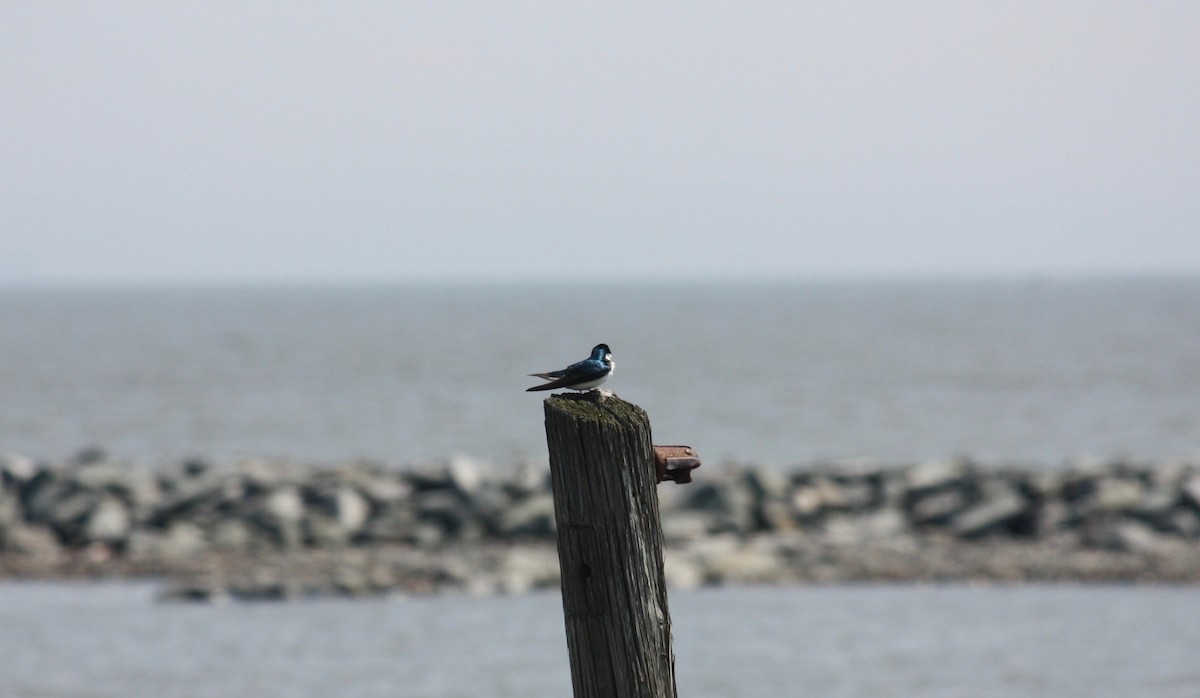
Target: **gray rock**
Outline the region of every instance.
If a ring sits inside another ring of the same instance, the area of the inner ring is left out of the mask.
[[[407,481],[403,480],[397,475],[389,473],[366,479],[359,480],[356,484],[360,491],[365,494],[371,504],[378,506],[385,506],[409,499],[412,495],[412,488]]]
[[[1133,510],[1143,501],[1146,491],[1145,485],[1139,480],[1131,478],[1103,477],[1098,480],[1089,500],[1089,508],[1100,513],[1118,513]]]
[[[533,494],[546,493],[551,491],[548,461],[525,461],[518,463],[504,483],[503,488],[515,499],[522,499]]]
[[[906,534],[910,531],[908,521],[900,511],[893,509],[884,509],[874,513],[862,515],[841,515],[832,517],[824,522],[822,534],[819,539],[826,544],[837,546],[859,546],[877,541],[890,540]]]
[[[795,528],[796,523],[791,510],[787,502],[779,500],[770,500],[761,503],[758,510],[757,525],[761,530],[774,532],[785,531]]]
[[[133,530],[127,539],[126,548],[128,555],[134,560],[156,560],[177,561],[190,559],[205,552],[209,546],[203,530],[194,524],[180,521],[172,524],[166,531],[161,533],[149,530]]]
[[[476,542],[482,539],[487,535],[488,531],[483,522],[476,516],[472,515],[465,520],[463,525],[455,534],[455,541],[465,543]]]
[[[879,491],[880,507],[902,508],[904,499],[908,490],[905,476],[897,472],[882,472],[879,477],[878,493]]]
[[[878,504],[881,497],[877,492],[876,484],[871,480],[860,478],[847,480],[842,478],[836,481],[841,500],[840,508],[850,511],[858,512],[871,510]]]
[[[739,584],[773,582],[778,581],[786,570],[786,566],[780,556],[772,551],[751,547],[741,547],[709,556],[704,559],[706,579],[713,582]]]
[[[1140,516],[1155,517],[1168,516],[1175,506],[1180,503],[1180,492],[1178,488],[1165,484],[1156,484],[1147,490],[1145,494],[1132,510]]]
[[[375,592],[366,570],[357,567],[343,564],[338,566],[334,571],[330,583],[331,590],[338,595],[350,597],[365,597]]]
[[[38,472],[38,464],[32,459],[23,455],[12,453],[0,454],[0,486],[5,486],[18,490]]]
[[[711,513],[718,530],[738,533],[744,535],[757,528],[757,514],[753,495],[749,489],[740,483],[725,480],[702,483],[689,497],[683,505],[685,509]]]
[[[210,470],[194,475],[160,482],[161,497],[153,511],[142,517],[155,526],[164,527],[176,520],[203,521],[218,520],[239,509],[254,508],[250,500],[252,487],[249,480],[241,473],[220,473]]]
[[[303,537],[306,544],[313,547],[327,549],[346,546],[351,541],[351,533],[334,518],[323,515],[315,514],[306,517],[303,523]]]
[[[370,517],[370,506],[364,497],[355,490],[349,487],[340,487],[334,496],[334,515],[339,524],[351,534],[359,532]]]
[[[407,502],[394,502],[380,508],[367,522],[359,534],[362,539],[369,543],[400,543],[413,541],[418,522],[414,507]]]
[[[59,501],[75,492],[77,488],[54,470],[44,469],[35,474],[21,491],[21,504],[27,518],[31,521],[39,523],[45,523],[51,521],[54,517],[53,512]]]
[[[988,482],[983,488],[981,500],[965,510],[954,515],[950,522],[950,529],[957,535],[964,538],[972,538],[1003,530],[1012,526],[1017,519],[1028,515],[1028,503],[1012,486],[1000,481]],[[1032,529],[1032,522],[1028,528]]]
[[[423,523],[435,525],[447,534],[454,535],[464,528],[471,515],[467,505],[458,494],[450,490],[432,490],[424,492],[418,496],[416,503],[417,519]]]
[[[1065,475],[1062,480],[1059,496],[1065,501],[1072,503],[1080,502],[1084,503],[1088,502],[1099,486],[1099,481],[1102,475],[1096,472],[1082,471],[1073,471]]]
[[[1200,475],[1195,475],[1185,480],[1181,488],[1182,493],[1186,501],[1196,510],[1200,511]]]
[[[811,518],[815,515],[832,512],[863,510],[871,505],[873,496],[871,485],[865,481],[838,481],[824,475],[818,475],[809,479],[807,484],[799,486],[793,491],[792,504],[795,511],[802,518]]]
[[[211,532],[210,538],[213,549],[230,552],[240,552],[249,550],[255,546],[255,538],[250,527],[245,521],[238,519],[225,519],[216,523]]]
[[[474,515],[487,530],[496,533],[499,529],[498,522],[503,513],[514,506],[515,502],[506,489],[496,483],[489,483],[483,487],[471,498],[469,506]],[[547,497],[550,493],[544,493]]]
[[[556,529],[553,497],[548,494],[529,496],[501,514],[497,523],[499,533],[505,537],[544,537],[553,535]]]
[[[447,468],[447,474],[451,486],[465,498],[469,498],[478,492],[484,481],[483,467],[478,461],[463,455],[456,455],[450,459]]]
[[[797,487],[793,492],[791,498],[792,508],[795,514],[802,519],[814,519],[822,512],[825,500],[818,487],[809,485]]]
[[[1200,513],[1187,509],[1176,509],[1171,512],[1169,519],[1169,530],[1187,538],[1200,538]]]
[[[1161,462],[1150,464],[1145,471],[1147,482],[1152,486],[1159,485],[1171,489],[1178,490],[1182,481],[1191,474],[1192,469],[1186,461],[1174,460],[1166,460]]]
[[[1072,528],[1079,518],[1070,506],[1059,500],[1044,501],[1036,510],[1033,517],[1034,529],[1038,535],[1044,536],[1061,532]]]
[[[1030,490],[1036,496],[1048,500],[1055,500],[1061,497],[1065,479],[1062,474],[1053,472],[1033,472],[1025,475],[1024,479]]]
[[[551,584],[544,554],[556,566],[551,546],[540,543],[554,534],[554,511],[544,463],[527,463],[513,476],[493,477],[478,463],[465,458],[410,474],[361,463],[320,471],[250,460],[235,471],[201,466],[153,471],[103,456],[53,467],[0,459],[0,549],[16,570],[74,570],[68,560],[105,573],[127,569],[180,571],[213,570],[215,583],[262,598],[300,593],[362,595],[397,586],[428,591],[455,588],[489,592],[519,591]],[[791,475],[756,469],[709,474],[691,485],[659,492],[671,585],[684,588],[708,582],[773,582],[798,578],[817,580],[985,577],[1110,579],[1132,574],[1184,581],[1195,578],[1200,567],[1200,466],[1179,462],[1155,465],[1103,462],[1062,474],[1020,469],[975,469],[965,460],[921,464],[912,468],[810,468]],[[484,535],[514,539],[515,545],[469,545]],[[508,549],[539,551],[505,561]],[[996,550],[1007,551],[1008,561],[992,562]],[[1032,536],[1034,541],[1007,541],[1006,536]]]
[[[414,492],[419,493],[453,489],[453,485],[448,468],[444,465],[425,464],[411,469],[405,472],[404,476]]]
[[[824,464],[821,469],[837,479],[842,480],[858,479],[875,481],[885,476],[894,469],[888,467],[877,459],[870,457],[852,457],[832,460]]]
[[[79,544],[82,534],[81,527],[85,518],[93,508],[98,495],[80,489],[75,483],[53,474],[44,471],[33,479],[25,491],[23,506],[26,519],[31,523],[49,525],[62,540]]]
[[[694,511],[677,510],[661,513],[661,525],[665,541],[669,544],[674,543],[682,543],[699,539],[709,534],[714,528],[711,513]]]
[[[18,497],[15,493],[0,488],[0,529],[13,527],[23,522],[24,517],[22,508]]]
[[[86,542],[117,543],[124,542],[131,530],[131,519],[128,509],[121,501],[111,496],[105,496],[98,501],[92,510],[88,513],[83,526],[83,535]]]
[[[244,458],[237,463],[234,473],[245,485],[249,493],[260,493],[272,490],[286,484],[293,483],[297,473],[304,471],[301,467],[281,461],[270,461],[260,458]]]
[[[7,528],[0,528],[0,550],[28,557],[46,560],[58,558],[62,553],[58,536],[49,527],[34,525],[17,525]]]
[[[301,529],[305,511],[303,499],[298,488],[293,485],[284,485],[270,492],[260,502],[256,517],[257,522],[276,537],[277,543],[286,548],[294,548],[299,546],[302,540]]]
[[[516,548],[509,551],[501,561],[499,573],[500,582],[499,586],[502,591],[509,594],[524,593],[534,589],[557,588],[560,584],[560,570],[556,549],[548,548]]]
[[[949,489],[920,496],[911,501],[908,508],[909,514],[914,522],[923,525],[946,523],[953,517],[963,511],[969,506],[970,502],[965,492],[959,489]]]
[[[437,549],[446,544],[449,538],[444,529],[436,525],[429,523],[423,522],[417,524],[413,529],[410,537],[411,541],[421,548],[428,549]]]
[[[1093,546],[1110,550],[1143,554],[1153,554],[1165,551],[1168,547],[1166,539],[1147,524],[1138,521],[1126,519],[1115,519],[1093,526],[1085,535],[1085,542]]]
[[[135,470],[140,470],[144,473],[146,468],[134,466],[130,464],[106,459],[85,464],[67,471],[66,475],[83,489],[92,490],[105,490],[114,491],[126,488],[130,480],[138,476]]]
[[[208,548],[208,543],[203,530],[198,526],[185,522],[177,522],[167,529],[163,542],[164,546],[162,554],[168,557],[182,558],[191,556],[204,551]]]
[[[366,574],[367,581],[374,590],[378,592],[388,592],[394,589],[398,585],[399,581],[397,577],[387,566],[373,562],[367,567]]]
[[[148,468],[134,468],[125,479],[110,486],[109,491],[116,495],[128,506],[133,517],[139,519],[148,519],[163,501],[163,494],[160,484],[160,477]]]
[[[304,521],[306,539],[319,546],[325,544],[340,546],[345,544],[354,536],[363,529],[370,517],[370,506],[365,498],[353,487],[335,482],[328,482],[310,490],[309,499],[312,504]]]
[[[962,459],[949,459],[922,463],[912,467],[906,472],[906,484],[909,492],[919,492],[943,488],[955,484],[967,476],[969,469],[969,462]]]
[[[789,483],[785,475],[776,471],[761,467],[746,470],[740,477],[742,486],[748,489],[757,502],[784,500],[789,490]]]

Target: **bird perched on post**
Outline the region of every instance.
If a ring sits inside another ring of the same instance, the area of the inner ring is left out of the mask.
[[[529,388],[527,392],[564,388],[583,391],[595,388],[605,382],[615,369],[611,351],[606,344],[598,344],[593,348],[589,358],[570,365],[564,369],[542,373],[529,374],[530,376],[542,378],[550,382]]]

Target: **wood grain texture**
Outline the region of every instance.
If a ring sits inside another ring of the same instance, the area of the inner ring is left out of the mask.
[[[642,409],[618,398],[594,392],[552,396],[544,402],[556,518],[566,632],[575,698],[652,698],[676,696],[671,629],[663,571],[663,547],[649,419]]]

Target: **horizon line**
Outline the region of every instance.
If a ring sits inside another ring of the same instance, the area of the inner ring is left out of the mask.
[[[384,276],[209,277],[147,278],[105,278],[59,279],[54,278],[0,279],[0,289],[124,289],[159,288],[200,289],[233,288],[299,288],[424,287],[528,286],[663,285],[689,286],[718,284],[739,285],[770,285],[842,283],[1007,282],[1133,281],[1142,280],[1181,280],[1200,279],[1200,270],[1057,270],[1043,271],[845,273],[751,275],[721,275],[701,278],[664,275],[621,275],[606,277],[595,275],[532,277],[511,277],[493,276],[473,278],[456,276],[412,278]]]

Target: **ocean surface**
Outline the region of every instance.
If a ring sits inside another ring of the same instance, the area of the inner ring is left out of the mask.
[[[359,457],[402,464],[459,453],[494,462],[545,457],[540,394],[523,391],[540,381],[525,376],[584,358],[596,342],[612,346],[618,368],[606,387],[649,411],[656,442],[692,444],[708,465],[732,460],[786,466],[822,458],[869,457],[898,462],[965,454],[986,463],[1015,461],[1052,466],[1076,457],[1193,457],[1200,453],[1200,278],[1141,279],[840,282],[773,284],[115,288],[0,288],[0,449],[50,460],[96,445],[119,457],[167,461],[197,456],[219,461],[248,456],[284,457],[319,464]]]
[[[852,698],[1018,698],[1084,696],[1091,698],[1193,698],[1199,694],[1200,593],[1178,588],[911,588],[867,586],[787,589],[719,589],[670,595],[679,695],[691,698]],[[153,586],[133,584],[76,585],[0,584],[0,695],[16,698],[226,698],[230,696],[462,698],[557,698],[571,694],[560,598],[552,593],[488,599],[449,597],[219,606],[156,604]]]
[[[732,460],[788,466],[817,459],[867,456],[894,463],[963,454],[984,462],[1055,466],[1079,457],[1151,459],[1200,455],[1200,278],[1123,280],[1023,280],[732,285],[0,289],[0,450],[54,460],[96,445],[119,457],[169,463],[188,456],[228,462],[244,456],[282,457],[320,465],[360,457],[400,465],[461,453],[500,464],[545,455],[541,400],[526,375],[582,359],[596,342],[611,344],[618,370],[606,386],[650,412],[656,442],[692,444],[710,468]],[[990,696],[1188,697],[1200,696],[1200,592],[1182,587],[860,587],[709,590],[671,594],[680,694],[693,697],[863,696],[872,698]],[[0,585],[0,698],[268,696],[545,697],[570,695],[560,598],[551,592],[508,598],[445,597],[210,607],[156,603],[153,584],[4,583]]]

